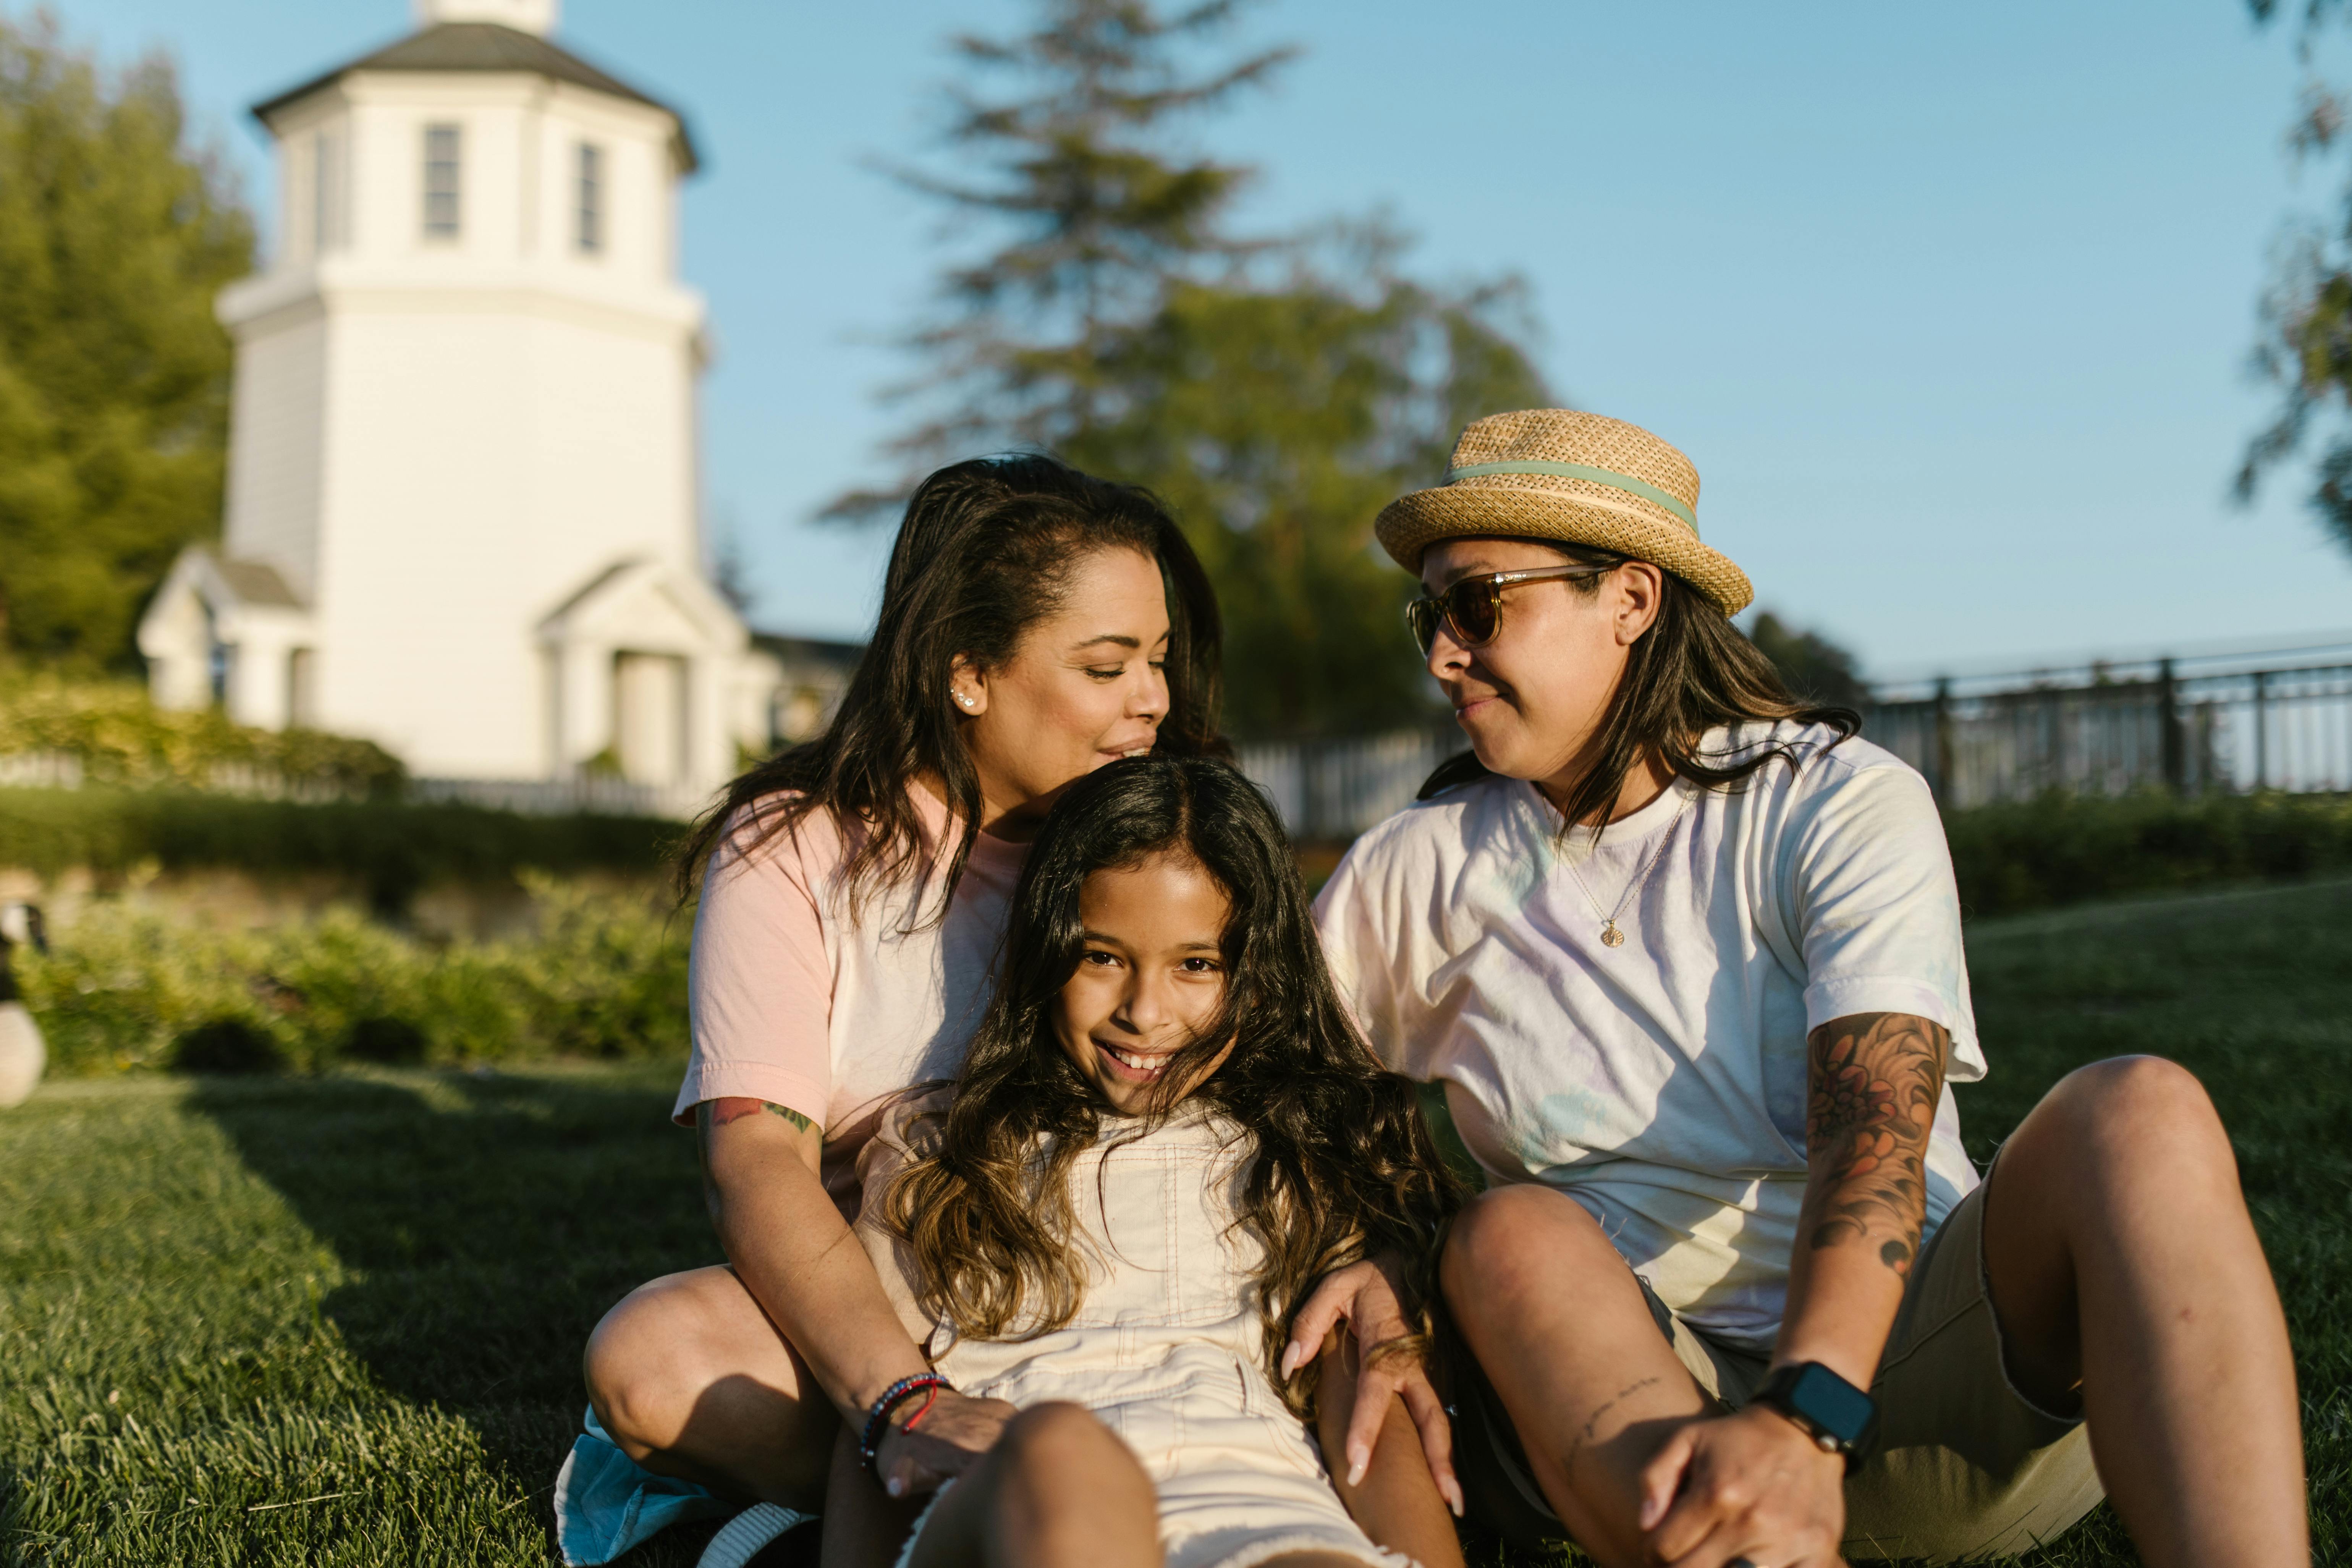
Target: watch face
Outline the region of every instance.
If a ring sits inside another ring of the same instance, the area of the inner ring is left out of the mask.
[[[1791,1384],[1788,1396],[1790,1405],[1809,1420],[1849,1446],[1858,1441],[1867,1429],[1874,1413],[1874,1405],[1869,1396],[1827,1369],[1809,1363]]]

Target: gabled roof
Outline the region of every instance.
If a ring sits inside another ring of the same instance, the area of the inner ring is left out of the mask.
[[[275,567],[265,563],[217,557],[213,563],[223,583],[245,605],[296,608],[304,607]]]
[[[273,114],[357,71],[467,72],[532,73],[600,91],[654,108],[670,116],[677,126],[676,144],[685,174],[697,171],[699,160],[681,112],[636,89],[542,37],[495,23],[455,22],[436,25],[253,106],[252,114],[266,124]]]

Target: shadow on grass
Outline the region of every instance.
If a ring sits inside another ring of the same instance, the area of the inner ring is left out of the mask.
[[[382,1074],[311,1079],[201,1079],[191,1101],[231,1139],[247,1165],[273,1186],[350,1271],[320,1302],[347,1346],[387,1393],[459,1414],[540,1512],[585,1405],[579,1361],[588,1332],[605,1310],[634,1286],[657,1275],[717,1260],[689,1136],[667,1122],[671,1080],[653,1070],[616,1076]]]

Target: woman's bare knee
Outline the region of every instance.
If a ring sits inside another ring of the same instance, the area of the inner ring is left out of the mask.
[[[721,1378],[750,1370],[750,1363],[773,1361],[782,1371],[786,1396],[797,1392],[787,1352],[772,1340],[772,1333],[730,1270],[708,1268],[663,1277],[637,1288],[608,1311],[593,1331],[583,1354],[583,1373],[591,1404],[614,1442],[641,1461],[646,1453],[675,1446],[706,1390]],[[713,1321],[714,1318],[750,1318],[761,1331],[747,1336],[730,1331],[744,1325]],[[744,1311],[729,1311],[724,1294],[742,1295]],[[735,1352],[731,1357],[716,1354],[723,1346]]]
[[[1610,1266],[1612,1279],[1623,1264],[1594,1219],[1574,1200],[1534,1184],[1517,1184],[1489,1190],[1471,1201],[1451,1224],[1441,1264],[1441,1285],[1449,1305],[1458,1316],[1474,1310],[1481,1297],[1509,1293],[1540,1275],[1549,1287],[1565,1262]]]
[[[2148,1055],[2131,1055],[2090,1063],[2067,1074],[2051,1091],[2050,1099],[2110,1126],[2118,1117],[2128,1123],[2160,1127],[2168,1131],[2200,1131],[2219,1127],[2219,1118],[2201,1082],[2189,1069],[2168,1058]]]
[[[2221,1120],[2201,1083],[2188,1069],[2166,1058],[2145,1055],[2116,1058],[2085,1065],[2059,1080],[2020,1132],[2055,1134],[2048,1140],[2086,1177],[2117,1176],[2135,1190],[2152,1181],[2159,1189],[2185,1181],[2208,1193],[2217,1174],[2235,1184],[2235,1160]]]
[[[639,1287],[609,1310],[592,1332],[583,1354],[583,1373],[591,1404],[600,1420],[617,1443],[635,1456],[642,1449],[662,1447],[682,1422],[684,1405],[690,1402],[691,1391],[680,1391],[673,1376],[675,1336],[664,1330],[673,1326],[680,1302],[676,1292],[667,1289],[675,1275]]]

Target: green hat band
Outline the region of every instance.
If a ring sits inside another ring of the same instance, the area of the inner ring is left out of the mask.
[[[1670,493],[1631,476],[1587,465],[1554,461],[1523,460],[1475,464],[1448,470],[1440,484],[1449,486],[1461,479],[1500,474],[1538,474],[1577,479],[1619,489],[1658,505],[1677,518],[1696,536],[1698,532],[1694,509]]]

